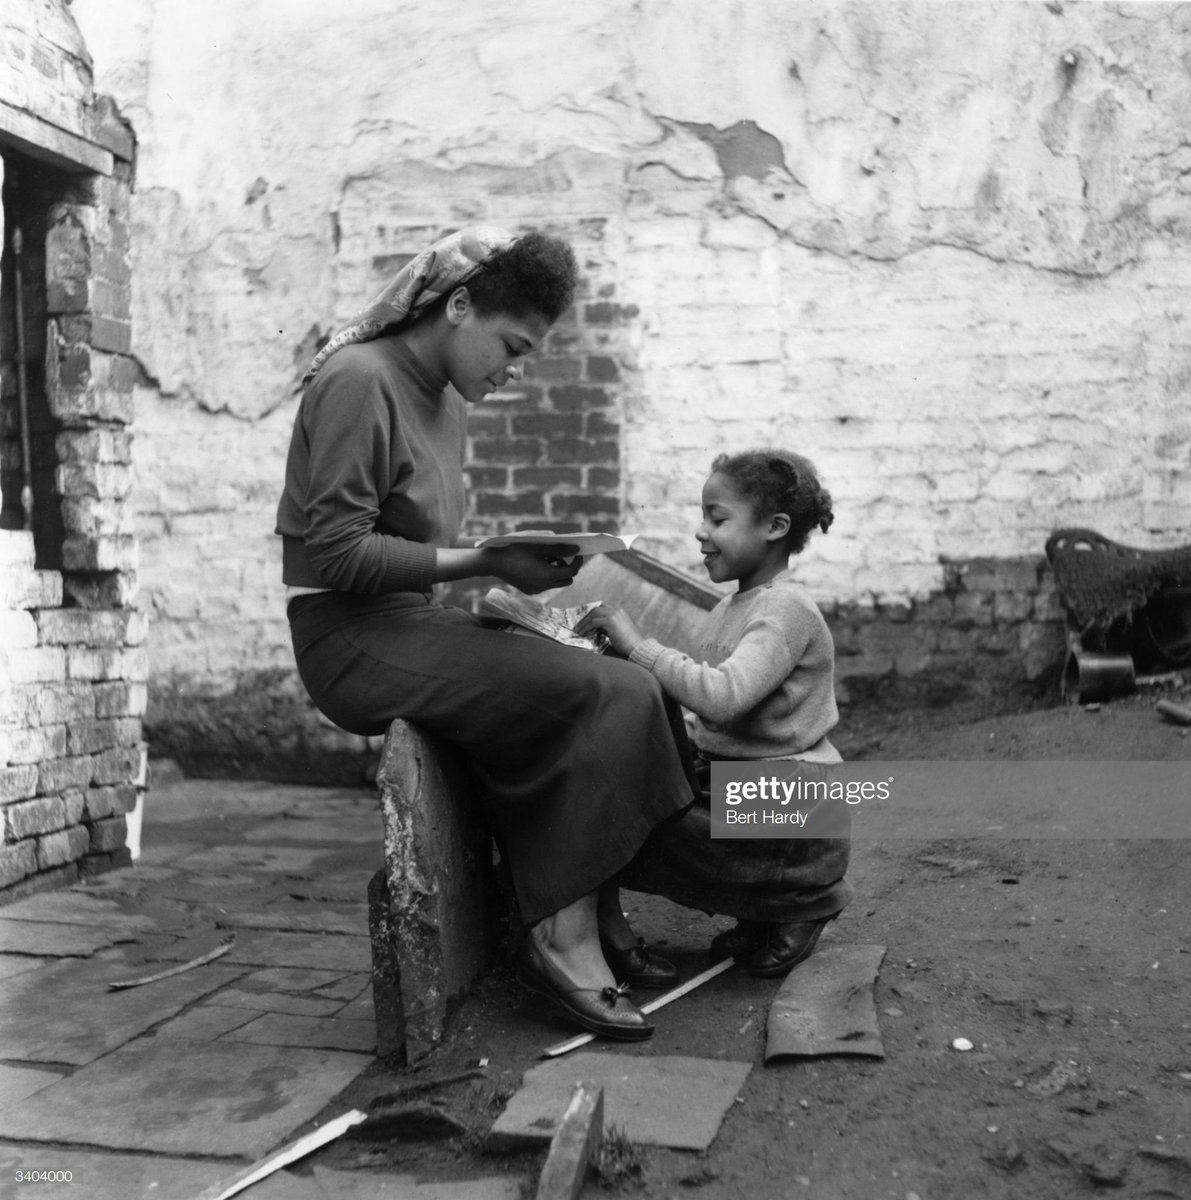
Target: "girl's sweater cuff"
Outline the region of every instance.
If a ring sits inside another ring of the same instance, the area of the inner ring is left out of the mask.
[[[646,669],[652,671],[658,659],[666,648],[653,638],[647,638],[638,644],[629,654],[629,660],[640,665]]]

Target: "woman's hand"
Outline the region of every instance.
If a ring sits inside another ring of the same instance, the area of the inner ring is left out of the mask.
[[[532,594],[570,585],[583,562],[576,546],[523,543],[499,547],[488,547],[481,551],[485,565],[483,573],[490,573],[528,594]]]
[[[612,648],[615,652],[627,658],[634,648],[645,639],[631,617],[622,609],[602,604],[580,619],[575,631],[582,636],[594,630],[602,630],[608,637]]]

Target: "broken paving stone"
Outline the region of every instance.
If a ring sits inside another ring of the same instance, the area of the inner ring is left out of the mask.
[[[766,1063],[783,1056],[807,1057],[841,1054],[885,1058],[873,997],[874,986],[885,951],[884,945],[844,945],[824,948],[790,972],[771,1004],[767,1026]]]
[[[0,1147],[0,1179],[13,1181],[16,1171],[42,1172],[71,1171],[70,1184],[43,1184],[19,1188],[16,1193],[0,1192],[5,1197],[12,1195],[52,1198],[79,1197],[88,1200],[129,1200],[133,1197],[151,1197],[155,1200],[190,1200],[227,1173],[227,1168],[214,1163],[147,1155],[104,1153],[73,1148],[66,1154],[61,1148],[20,1147]]]
[[[726,1114],[751,1071],[750,1063],[671,1056],[641,1057],[618,1054],[580,1053],[561,1057],[530,1069],[489,1133],[485,1148],[498,1152],[548,1144],[572,1096],[577,1081],[604,1088],[604,1127],[618,1126],[631,1142],[703,1151],[712,1143]],[[683,1105],[674,1104],[674,1096],[683,1096]]]
[[[0,1112],[0,1126],[8,1139],[88,1145],[175,1155],[222,1155],[258,1159],[319,1112],[373,1061],[369,1056],[344,1052],[216,1042],[192,1045],[181,1055],[176,1041],[142,1037],[81,1068],[75,1074]]]
[[[428,1182],[419,1182],[416,1175],[333,1170],[315,1164],[312,1177],[283,1171],[256,1184],[245,1195],[245,1200],[518,1200],[522,1193],[521,1180],[506,1177]]]

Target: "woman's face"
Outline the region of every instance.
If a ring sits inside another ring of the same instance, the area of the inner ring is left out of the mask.
[[[539,346],[551,327],[544,316],[537,314],[518,316],[500,313],[480,315],[471,303],[465,288],[461,288],[451,297],[447,311],[451,329],[445,348],[444,364],[449,381],[468,403],[478,403],[493,391],[522,378],[525,357]]]

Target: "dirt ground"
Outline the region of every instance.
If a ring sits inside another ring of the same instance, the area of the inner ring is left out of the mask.
[[[731,971],[659,1013],[659,1033],[642,1047],[598,1046],[635,1054],[702,1056],[755,1064],[709,1152],[697,1154],[644,1147],[639,1175],[619,1182],[624,1192],[652,1197],[943,1200],[967,1197],[1043,1200],[1101,1193],[1144,1198],[1191,1197],[1191,885],[1186,840],[1052,840],[857,841],[850,875],[857,897],[821,943],[880,943],[888,947],[874,993],[887,1058],[883,1060],[837,1057],[763,1065],[766,1012],[780,984]],[[443,1180],[511,1173],[532,1197],[543,1155],[489,1156],[480,1151],[482,1135],[542,1048],[572,1032],[537,1000],[524,998],[506,970],[496,969],[464,1004],[444,1045],[414,1070],[378,1066],[347,1094],[351,1102],[466,1070],[485,1058],[484,1075],[427,1093],[473,1131],[453,1140],[374,1144],[344,1140],[320,1154],[323,1165],[371,1170],[400,1169]],[[1187,798],[1191,806],[1191,732],[1160,720],[1152,691],[1089,710],[1052,708],[972,720],[961,710],[858,712],[839,740],[848,757],[882,759],[1160,760],[1187,763]],[[629,893],[625,903],[636,926],[689,976],[705,966],[709,937],[730,922]],[[1161,694],[1191,705],[1191,686]],[[959,1036],[974,1043],[969,1053],[952,1048]],[[584,1195],[601,1194],[593,1178]]]

